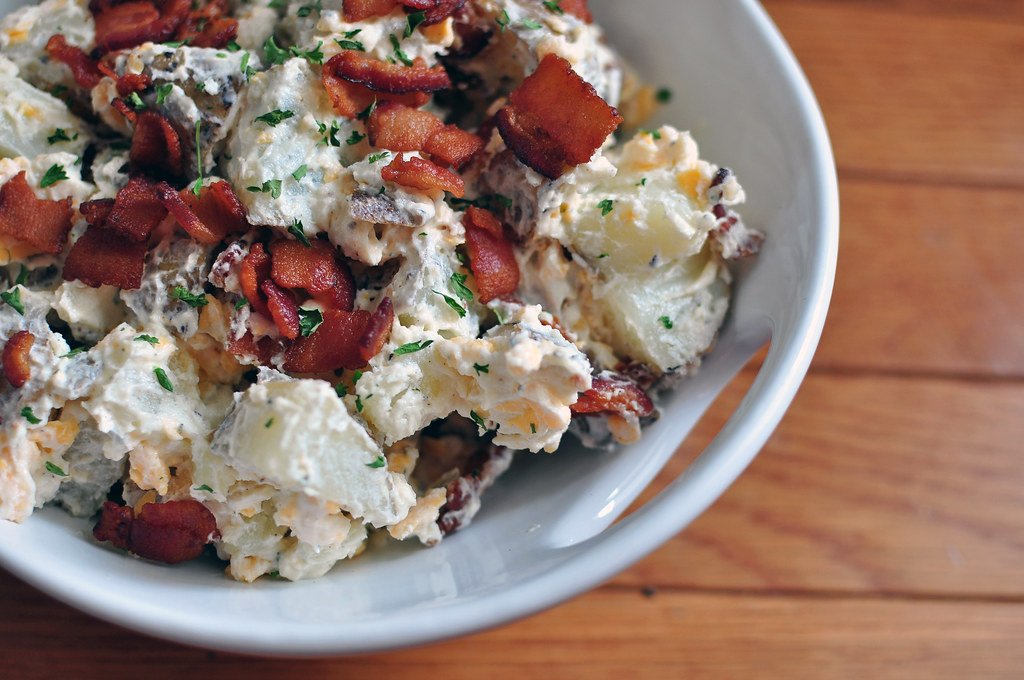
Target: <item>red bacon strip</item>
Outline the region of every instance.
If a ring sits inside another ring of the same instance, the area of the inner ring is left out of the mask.
[[[227,16],[229,8],[224,0],[213,0],[204,7],[190,12],[175,33],[175,40],[187,42],[192,47],[223,48],[237,36],[238,24],[236,20]]]
[[[483,149],[485,142],[481,137],[463,130],[451,124],[444,127],[427,142],[423,149],[435,159],[439,159],[459,169],[466,165],[476,153]]]
[[[437,0],[434,7],[426,10],[423,25],[427,26],[437,24],[443,21],[458,11],[465,5],[467,0]]]
[[[228,352],[238,357],[253,356],[260,364],[270,364],[275,356],[283,351],[283,345],[280,340],[265,336],[256,341],[251,333],[246,331],[241,338],[229,340],[226,347]]]
[[[94,0],[89,4],[95,20],[96,42],[96,50],[103,53],[136,46],[148,41],[163,42],[170,39],[185,20],[191,8],[191,0],[164,0],[157,5],[148,0],[132,0],[128,2],[116,3],[112,0]]]
[[[42,252],[55,254],[61,252],[72,225],[71,219],[72,213],[70,197],[58,200],[38,199],[26,180],[26,172],[22,171],[10,179],[0,190],[0,232],[26,243]]]
[[[569,62],[555,54],[547,54],[535,72],[529,76],[511,93],[508,104],[496,114],[496,122],[501,136],[520,161],[551,179],[558,178],[573,166],[587,162],[623,120],[616,110],[601,99],[592,86],[573,71]]]
[[[343,0],[342,5],[343,14],[345,21],[350,22],[362,21],[369,18],[377,16],[385,16],[393,11],[397,4],[397,0]]]
[[[272,257],[272,266],[270,276],[280,287],[292,289],[304,289],[322,304],[345,311],[352,311],[354,302],[355,287],[351,274],[346,266],[337,260],[333,246],[323,241],[315,240],[308,247],[297,241],[283,240],[273,244]]]
[[[146,249],[146,241],[132,242],[120,235],[98,226],[90,226],[72,246],[65,261],[62,275],[65,280],[79,280],[94,288],[103,285],[111,285],[126,289],[138,289],[141,285]]]
[[[165,182],[161,182],[157,187],[158,197],[164,206],[184,229],[199,243],[213,245],[219,243],[230,234],[244,232],[250,228],[244,207],[234,193],[229,183],[225,181],[217,181],[201,188],[198,198],[189,187],[178,192]]]
[[[21,388],[31,377],[30,351],[36,338],[31,332],[23,330],[12,335],[5,344],[2,354],[3,373],[12,387]]]
[[[300,333],[300,320],[297,303],[291,293],[277,285],[272,279],[268,278],[260,282],[260,289],[267,298],[267,305],[271,317],[284,338],[292,340],[298,337]]]
[[[462,178],[450,171],[422,158],[412,156],[405,159],[400,155],[394,158],[389,164],[382,169],[382,178],[387,181],[392,181],[403,186],[424,190],[437,189],[450,192],[454,197],[461,198],[465,193],[465,185]]]
[[[188,500],[144,504],[137,515],[130,506],[119,506],[110,501],[104,502],[99,520],[92,533],[97,540],[111,542],[115,547],[130,551],[143,558],[173,564],[196,558],[201,554],[205,545],[221,537],[214,516],[204,505],[197,501]]]
[[[308,336],[301,336],[294,341],[288,351],[284,365],[285,370],[300,373],[317,373],[334,371],[340,369],[356,369],[365,366],[366,362],[360,351],[360,342],[368,326],[371,314],[364,310],[347,311],[327,309],[323,311],[323,322],[315,332]]]
[[[269,278],[271,273],[271,258],[266,252],[262,244],[257,242],[252,245],[248,254],[242,261],[239,277],[242,291],[253,310],[269,318],[271,317],[270,311],[261,293],[260,284]]]
[[[125,100],[121,99],[115,99],[110,102],[112,108],[122,114],[126,120],[133,125],[134,125],[137,119],[137,114]]]
[[[393,303],[389,297],[384,297],[374,312],[370,317],[362,337],[359,341],[359,354],[366,363],[374,356],[379,353],[387,341],[394,319]]]
[[[485,303],[505,295],[511,294],[518,286],[520,274],[512,243],[504,235],[502,225],[493,214],[484,209],[471,206],[464,213],[463,222],[465,227],[467,248],[470,258],[470,267],[476,280],[480,301]]]
[[[412,66],[391,63],[372,58],[361,52],[352,50],[345,50],[331,58],[324,66],[324,71],[328,71],[335,76],[351,82],[363,84],[374,91],[392,94],[406,94],[418,92],[431,92],[450,89],[452,85],[450,78],[442,66],[427,67],[422,59],[416,58]]]
[[[593,17],[588,7],[587,0],[560,0],[558,7],[568,14],[571,14],[589,24],[593,22]]]
[[[126,97],[135,92],[140,92],[150,87],[152,83],[150,77],[145,74],[124,74],[116,79],[116,89],[119,96]]]
[[[80,48],[69,45],[63,35],[55,34],[49,38],[45,48],[47,52],[52,58],[65,64],[70,68],[76,84],[85,89],[91,89],[99,83],[103,75],[99,69],[96,61]]]
[[[485,145],[482,139],[453,125],[445,126],[441,119],[431,113],[406,106],[396,102],[382,102],[375,107],[367,122],[367,131],[370,143],[377,147],[397,151],[425,151],[435,157],[457,168],[461,168]]]
[[[571,411],[578,414],[610,413],[624,416],[631,415],[642,417],[650,415],[654,410],[654,405],[645,391],[637,384],[623,377],[607,373],[593,379],[591,388],[580,395],[576,403],[570,406]]]
[[[179,136],[167,118],[153,111],[146,110],[136,114],[129,158],[135,166],[150,172],[164,172],[174,176],[180,175],[183,167],[183,154]]]
[[[168,212],[161,201],[157,189],[159,183],[144,176],[135,176],[130,179],[126,186],[119,190],[111,210],[103,222],[103,227],[115,234],[133,242],[145,242],[154,228],[167,216]]]

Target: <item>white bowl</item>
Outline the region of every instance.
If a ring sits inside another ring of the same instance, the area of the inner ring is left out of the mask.
[[[838,194],[830,143],[817,103],[795,59],[762,8],[753,0],[591,0],[591,8],[624,54],[652,82],[672,87],[675,97],[659,118],[693,131],[704,157],[736,171],[749,196],[743,219],[768,233],[762,253],[738,276],[734,306],[717,344],[700,372],[663,404],[663,417],[647,430],[641,443],[602,454],[567,448],[554,455],[523,455],[489,495],[473,525],[431,549],[398,544],[341,564],[321,580],[293,583],[265,580],[249,585],[233,582],[211,561],[168,567],[132,559],[93,542],[88,525],[54,509],[41,510],[21,525],[0,521],[0,564],[38,588],[82,610],[137,631],[199,646],[260,654],[337,654],[394,648],[469,633],[542,610],[596,586],[656,549],[706,509],[746,467],[781,419],[806,371],[822,329],[832,288],[838,240]],[[658,472],[720,389],[769,338],[771,347],[756,380],[725,427],[694,463],[657,496],[617,524],[611,524]],[[0,11],[9,12],[21,0],[0,0]]]

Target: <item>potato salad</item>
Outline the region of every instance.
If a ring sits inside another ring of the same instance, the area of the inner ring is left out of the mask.
[[[19,523],[46,504],[90,520],[90,539],[167,564],[215,553],[235,580],[316,578],[373,542],[415,540],[429,546],[470,523],[485,493],[520,451],[552,453],[571,436],[590,448],[635,442],[657,414],[657,394],[697,368],[728,313],[731,261],[757,252],[762,237],[734,212],[745,195],[732,171],[701,159],[692,136],[672,126],[644,128],[646,118],[674,93],[642,82],[622,61],[582,0],[44,0],[0,19],[0,519]]]

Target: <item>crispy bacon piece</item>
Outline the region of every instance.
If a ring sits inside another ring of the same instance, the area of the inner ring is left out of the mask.
[[[71,219],[72,213],[70,197],[58,200],[38,199],[28,183],[25,171],[21,171],[0,188],[0,232],[26,243],[42,252],[55,254],[61,252],[72,225]]]
[[[561,0],[558,5],[565,13],[573,15],[587,23],[593,23],[593,17],[587,5],[587,0]]]
[[[459,10],[466,4],[466,0],[400,0],[401,4],[410,9],[425,11],[425,18],[423,25],[433,25],[441,22]]]
[[[80,48],[68,44],[62,34],[55,34],[49,38],[45,48],[47,52],[52,58],[65,64],[70,68],[76,84],[85,89],[91,89],[99,83],[103,75],[99,69],[96,61]]]
[[[103,53],[136,46],[148,41],[161,42],[169,40],[185,20],[191,8],[191,0],[163,0],[158,5],[148,0],[132,0],[128,2],[116,3],[112,0],[94,0],[89,4],[95,20],[96,40],[96,51]]]
[[[116,547],[130,551],[143,558],[173,564],[196,558],[201,554],[205,545],[221,537],[214,516],[206,507],[195,499],[144,504],[137,515],[130,506],[119,506],[110,501],[104,502],[99,520],[93,531],[94,537],[100,541],[109,541]]]
[[[380,352],[387,340],[394,320],[394,314],[393,303],[389,297],[384,297],[379,303],[375,311],[370,317],[365,330],[359,342],[359,352],[363,360],[367,362],[374,356]]]
[[[355,287],[351,274],[346,266],[337,260],[334,247],[325,241],[316,240],[308,247],[298,241],[283,240],[273,244],[272,255],[272,266],[270,276],[280,287],[292,289],[304,289],[322,304],[345,311],[351,311],[354,303]]]
[[[90,226],[80,238],[73,244],[64,263],[63,274],[64,280],[79,280],[94,288],[107,284],[126,289],[138,289],[141,285],[146,249],[146,241],[132,242],[117,234],[99,226]]]
[[[496,113],[496,122],[501,136],[520,161],[551,179],[558,178],[571,167],[587,162],[623,120],[616,110],[601,99],[592,86],[575,73],[568,61],[554,54],[547,54],[535,72],[529,76],[511,93],[508,104]]]
[[[396,102],[382,102],[375,107],[367,122],[367,131],[370,143],[377,147],[397,151],[425,151],[437,158],[457,168],[461,167],[485,145],[482,139],[453,125],[445,126],[441,119],[431,113],[406,106]]]
[[[321,73],[322,81],[332,102],[332,106],[340,115],[350,118],[355,118],[368,109],[377,101],[396,101],[415,108],[421,107],[429,101],[431,95],[426,92],[420,92],[398,95],[376,92],[362,84],[351,82],[337,76],[329,68],[323,67]]]
[[[269,278],[271,273],[271,258],[266,252],[263,245],[257,242],[252,245],[248,254],[242,261],[239,277],[241,289],[253,310],[269,318],[271,314],[269,309],[261,294],[260,284]]]
[[[364,334],[370,318],[370,313],[364,310],[347,311],[327,309],[322,312],[324,322],[310,335],[297,338],[290,347],[284,365],[285,370],[300,373],[316,373],[334,371],[342,368],[351,369],[361,368],[367,364],[360,351],[360,341]]]
[[[36,337],[31,332],[23,330],[12,335],[5,344],[2,354],[3,373],[12,387],[21,388],[31,377],[30,352]]]
[[[578,414],[610,413],[624,416],[632,415],[641,417],[650,415],[654,410],[654,405],[645,391],[638,385],[627,378],[609,373],[605,373],[593,379],[591,388],[580,395],[576,403],[570,406],[571,411]]]
[[[484,303],[515,291],[519,282],[520,274],[512,243],[504,235],[502,225],[493,214],[484,209],[471,206],[466,211],[463,218],[466,234],[466,243],[470,258],[470,267],[475,277],[480,301]]]
[[[440,130],[429,140],[422,150],[460,170],[468,161],[485,146],[484,140],[475,134],[462,130],[453,124],[449,124]]]
[[[415,59],[412,66],[391,63],[370,57],[361,51],[345,50],[331,58],[324,66],[324,70],[330,71],[335,76],[351,82],[363,84],[374,91],[392,94],[407,94],[417,92],[431,92],[450,89],[453,83],[442,66],[427,67],[421,58]]]
[[[238,357],[254,356],[260,364],[270,364],[275,356],[283,352],[284,346],[280,340],[265,335],[256,341],[250,331],[246,331],[239,339],[230,339],[227,343],[226,348],[228,352]]]
[[[80,203],[79,210],[90,226],[102,226],[114,206],[115,200],[110,198],[104,198]]]
[[[150,77],[145,74],[132,74],[128,73],[121,76],[116,79],[116,89],[119,96],[126,97],[135,92],[140,92],[150,87],[152,83]]]
[[[123,99],[115,99],[110,102],[112,108],[121,113],[127,121],[133,125],[136,123],[137,115],[130,105]]]
[[[400,185],[424,190],[437,189],[450,192],[454,197],[461,198],[465,195],[465,185],[463,179],[454,173],[425,159],[413,156],[407,158],[397,155],[389,164],[382,169],[382,178],[387,181],[392,181]]]
[[[183,167],[183,157],[181,143],[178,134],[168,119],[155,111],[144,110],[136,115],[129,158],[134,165],[147,171],[165,172],[174,176],[180,175]]]
[[[198,198],[189,187],[178,192],[165,182],[158,184],[157,191],[160,201],[179,223],[197,242],[209,245],[220,243],[229,234],[247,231],[249,227],[245,210],[227,181],[218,181],[201,188]]]
[[[189,12],[185,19],[175,32],[175,41],[186,41],[191,47],[224,48],[237,36],[238,24],[235,19],[225,16],[229,10],[227,3],[222,0],[213,0],[200,9]]]
[[[124,188],[118,191],[111,210],[104,221],[103,227],[132,242],[145,242],[154,228],[167,216],[168,212],[161,201],[157,190],[158,184],[155,180],[140,175],[131,178]]]
[[[300,333],[300,320],[298,306],[292,294],[278,285],[272,279],[268,278],[260,282],[260,289],[267,298],[267,304],[271,317],[284,338],[292,340],[298,337]]]
[[[343,0],[342,5],[343,15],[346,22],[356,22],[377,16],[385,16],[391,12],[397,4],[397,0]]]

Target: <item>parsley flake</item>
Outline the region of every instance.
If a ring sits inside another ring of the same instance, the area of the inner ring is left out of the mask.
[[[560,15],[564,15],[565,11],[559,6],[561,1],[562,0],[544,0],[543,5],[553,12]]]
[[[354,130],[351,134],[346,140],[346,145],[353,145],[357,144],[367,137],[366,135],[358,131]]]
[[[176,48],[180,47],[186,44],[189,41],[185,40],[183,41],[172,41],[164,42],[163,44],[169,47]]]
[[[243,297],[234,304],[234,309],[239,310],[248,305],[249,303],[248,299]]]
[[[72,138],[69,136],[67,131],[62,128],[56,128],[52,134],[47,137],[47,144],[52,145],[61,142],[70,142],[76,140],[79,136],[77,131]]]
[[[359,41],[348,39],[335,39],[335,42],[343,49],[348,50],[361,51],[365,52],[365,46]]]
[[[270,193],[271,197],[275,199],[279,198],[281,194],[281,188],[282,180],[278,179],[272,179],[263,182],[263,184],[259,186],[251,186],[247,187],[247,190],[254,193]]]
[[[300,6],[296,13],[298,17],[303,18],[308,16],[314,10],[319,14],[322,10],[322,4],[321,0],[316,0],[315,4]]]
[[[269,0],[267,7],[274,9],[280,9],[286,7],[287,3],[286,0]]]
[[[308,337],[314,333],[323,322],[323,316],[320,309],[299,307],[298,309],[300,334],[304,337]]]
[[[537,431],[536,426],[534,423],[530,423],[531,433],[536,434]]]
[[[263,122],[274,128],[283,121],[288,119],[294,117],[295,113],[290,110],[282,110],[276,109],[256,117],[255,121]]]
[[[196,159],[197,165],[197,178],[192,188],[192,193],[198,198],[201,192],[203,176],[203,168],[201,150],[201,121],[196,121],[195,135]]]
[[[425,11],[421,11],[412,13],[407,16],[407,25],[402,36],[405,38],[409,38],[419,25],[423,23],[426,19],[426,15]]]
[[[337,137],[337,133],[340,131],[340,127],[336,121],[332,121],[329,127],[325,124],[316,120],[319,133],[326,136],[318,143],[330,146],[339,147],[340,143]]]
[[[159,344],[159,339],[151,335],[145,334],[141,334],[135,337],[133,341],[141,341],[146,342],[152,344]]]
[[[41,422],[41,420],[35,416],[30,406],[24,406],[20,412],[20,415],[26,419],[30,424],[37,424]]]
[[[640,129],[639,132],[650,135],[654,140],[660,140],[662,136],[660,132],[657,130]]]
[[[373,462],[365,464],[369,467],[374,468],[380,468],[386,466],[386,460],[383,455],[379,455]]]
[[[372,114],[376,107],[378,102],[375,98],[374,101],[365,109],[357,114],[357,119],[361,120],[365,120],[369,118]]]
[[[20,287],[16,286],[8,291],[0,293],[0,299],[15,310],[20,315],[24,316],[24,306],[20,297]]]
[[[499,325],[505,325],[505,320],[502,313],[498,308],[491,309],[494,314]]]
[[[15,285],[23,285],[27,282],[28,274],[28,270],[25,265],[21,265],[20,268],[19,273],[14,282]]]
[[[62,477],[69,476],[61,467],[50,461],[46,461],[44,465],[45,469],[52,474]]]
[[[168,392],[173,392],[173,386],[165,371],[160,367],[154,367],[153,372],[160,386]]]
[[[307,247],[311,247],[311,244],[308,238],[304,232],[303,224],[298,220],[290,226],[287,231],[299,241]]]
[[[264,424],[265,429],[266,428],[270,428],[274,422],[274,418],[270,417]]]
[[[252,75],[254,75],[256,71],[249,65],[250,57],[251,57],[250,53],[246,52],[243,56],[240,65],[240,72],[245,75],[246,81],[250,79]]]
[[[136,110],[142,110],[146,108],[146,104],[141,98],[137,91],[132,93],[126,97],[126,101]]]
[[[395,349],[393,353],[395,355],[402,355],[417,352],[424,349],[433,343],[433,340],[425,340],[420,342],[412,342],[404,344]]]
[[[474,363],[473,367],[477,374],[477,375],[489,373],[489,364],[482,364]]]
[[[451,275],[450,280],[458,297],[467,302],[473,301],[474,297],[472,292],[465,284],[467,275],[455,272]]]
[[[466,316],[467,311],[457,300],[443,293],[433,290],[434,293],[442,297],[449,307],[458,313],[459,317],[462,318]]]
[[[195,487],[197,491],[212,492],[213,492],[213,490],[210,486],[206,484],[202,484],[201,486]]]
[[[602,216],[606,216],[613,211],[614,201],[611,199],[604,199],[597,204],[597,206],[601,211]]]
[[[39,184],[40,188],[46,188],[60,181],[69,179],[63,166],[59,164],[55,164],[49,167],[41,179]]]
[[[486,430],[487,428],[486,424],[483,418],[472,409],[470,412],[470,418],[480,427]]]
[[[234,52],[239,51],[243,48],[234,40],[230,40],[226,45],[226,49],[230,52]]]
[[[318,41],[318,45],[311,50],[303,51],[293,46],[289,50],[293,56],[307,59],[310,63],[319,64],[323,63],[324,54],[320,48],[322,47],[324,41]]]
[[[507,12],[507,10],[503,9],[501,15],[496,20],[499,26],[501,32],[505,32],[505,31],[509,25],[511,20]]]
[[[186,303],[193,308],[205,306],[209,303],[205,293],[193,294],[189,290],[182,286],[176,286],[168,296],[178,299]]]
[[[304,164],[291,173],[291,176],[297,181],[301,181],[301,179],[305,177],[307,173],[307,166],[308,165]]]
[[[389,40],[396,58],[407,66],[412,66],[413,62],[401,49],[399,40],[395,34],[389,34]]]
[[[173,89],[174,85],[171,83],[164,83],[156,86],[156,92],[157,96],[156,101],[156,105],[163,105],[165,102],[167,97]]]
[[[271,65],[282,64],[289,58],[289,53],[277,45],[273,36],[269,36],[263,46],[267,60]]]
[[[610,253],[602,253],[598,255],[598,259],[602,259],[606,258],[610,256]]]
[[[664,104],[669,102],[672,98],[672,91],[668,88],[662,87],[657,90],[655,96],[656,100],[660,103]]]
[[[667,316],[662,316],[657,320],[667,329],[673,329],[673,321]]]
[[[347,394],[348,386],[343,382],[338,382],[335,386],[335,390],[336,394],[340,397],[345,397]]]
[[[59,358],[69,358],[77,355],[86,351],[90,348],[84,345],[76,348],[72,349],[65,354],[60,356]]]
[[[369,156],[367,160],[370,164],[375,163],[386,158],[390,155],[390,151],[382,151],[382,152]]]
[[[534,30],[538,30],[542,28],[542,24],[529,18],[525,18],[522,22],[523,26],[526,28]]]

